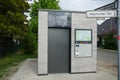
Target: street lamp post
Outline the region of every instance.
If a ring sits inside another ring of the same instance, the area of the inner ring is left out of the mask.
[[[118,12],[117,10],[118,14],[118,80],[120,80],[120,0],[118,0],[117,4],[118,2]]]

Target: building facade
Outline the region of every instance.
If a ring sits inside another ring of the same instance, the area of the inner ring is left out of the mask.
[[[105,34],[112,33],[114,36],[115,38],[117,34],[117,28],[118,24],[117,26],[118,22],[117,24],[117,18],[109,18],[107,19],[101,24],[97,26],[97,31],[98,43],[98,47],[101,47],[102,46],[104,42],[103,43],[104,39],[103,41],[103,37]],[[106,5],[105,5],[94,10],[115,10],[117,7],[117,1],[114,2]]]

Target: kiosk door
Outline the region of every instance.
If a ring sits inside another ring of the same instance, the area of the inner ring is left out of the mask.
[[[70,55],[70,29],[66,29],[54,28],[49,28],[48,31],[48,73],[68,73],[69,71]]]

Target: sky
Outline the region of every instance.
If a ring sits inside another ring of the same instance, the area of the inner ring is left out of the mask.
[[[70,10],[81,11],[92,10],[101,6],[105,5],[109,3],[114,2],[114,0],[60,0],[59,4],[62,9],[65,10]]]

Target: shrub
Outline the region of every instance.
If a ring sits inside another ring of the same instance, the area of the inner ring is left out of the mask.
[[[24,47],[23,45],[24,53],[25,53],[32,54],[30,53],[35,53],[35,52],[37,49],[37,40],[36,35],[31,32],[26,36],[26,37],[24,41]]]
[[[103,36],[104,42],[103,48],[108,49],[116,50],[117,48],[117,41],[115,37],[114,37],[112,33],[108,33],[110,34],[106,34]]]

